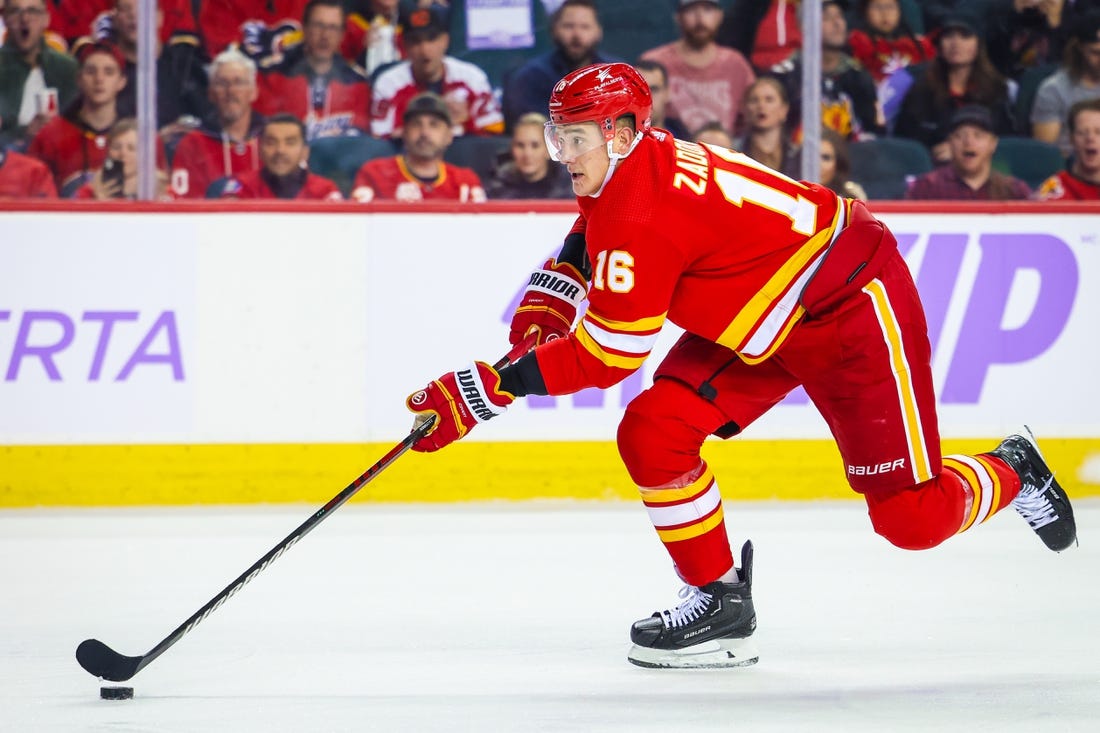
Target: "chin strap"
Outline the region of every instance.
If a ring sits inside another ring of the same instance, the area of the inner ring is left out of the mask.
[[[606,141],[607,149],[610,162],[608,170],[599,188],[589,196],[593,198],[599,197],[617,168],[619,161],[629,156],[640,142],[644,136],[644,132],[637,132],[633,140],[626,151],[621,154],[613,152],[613,141]]]

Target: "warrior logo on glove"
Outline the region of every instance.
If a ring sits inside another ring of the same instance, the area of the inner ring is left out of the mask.
[[[481,361],[466,368],[446,374],[434,381],[425,389],[412,394],[406,400],[407,407],[419,416],[434,415],[438,418],[430,431],[412,446],[413,450],[421,452],[433,452],[463,437],[476,425],[504,413],[515,397],[511,394],[500,389],[500,374],[491,366]]]

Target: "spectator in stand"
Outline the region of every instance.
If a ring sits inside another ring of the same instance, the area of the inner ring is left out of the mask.
[[[650,89],[652,100],[651,125],[655,127],[667,130],[676,138],[686,140],[690,139],[690,133],[680,120],[675,117],[668,116],[669,88],[667,69],[661,63],[651,59],[641,59],[633,64],[635,68],[647,83]]]
[[[847,140],[836,131],[830,128],[823,128],[819,151],[820,157],[820,183],[841,196],[864,201],[868,199],[867,193],[860,184],[849,179],[851,166]]]
[[[792,142],[787,130],[787,119],[789,111],[789,101],[783,84],[775,77],[765,76],[756,80],[745,92],[743,105],[747,134],[734,141],[733,148],[768,167],[796,180],[801,179],[801,153],[799,147]]]
[[[77,40],[90,34],[96,35],[96,25],[104,15],[113,13],[114,0],[49,0],[50,18],[50,27],[69,46],[73,46]],[[178,33],[195,35],[197,31],[191,0],[158,0],[158,7],[163,18],[159,36],[161,43],[167,44],[171,36]]]
[[[222,194],[224,198],[340,201],[344,198],[334,182],[308,171],[307,165],[309,150],[306,138],[306,127],[300,119],[288,113],[279,113],[267,119],[263,125],[260,138],[260,149],[262,165],[259,170],[245,172],[231,178],[226,184]]]
[[[691,139],[695,142],[702,144],[712,145],[723,148],[730,149],[734,149],[734,141],[732,135],[719,122],[712,122],[704,125],[694,132]]]
[[[298,19],[302,17],[307,0],[202,0],[199,12],[199,23],[205,42],[206,50],[212,55],[219,54],[233,44],[241,46],[243,51],[250,56],[254,54],[273,59],[275,64],[281,59],[282,45],[297,42],[297,35],[300,31]],[[245,23],[250,23],[250,48],[245,48]]]
[[[1077,101],[1100,97],[1100,11],[1095,11],[1086,15],[1075,29],[1075,33],[1066,46],[1064,62],[1062,67],[1039,85],[1030,115],[1032,137],[1036,139],[1058,144],[1064,155],[1069,155],[1072,149],[1065,125],[1069,109]]]
[[[210,72],[209,96],[214,110],[203,122],[202,126],[182,137],[175,151],[171,179],[173,193],[180,198],[204,198],[210,185],[222,179],[249,171],[258,170],[261,164],[258,141],[262,121],[251,107],[257,98],[256,67],[253,61],[235,48],[220,53],[213,61]]]
[[[620,60],[599,51],[599,47],[603,34],[597,11],[595,0],[564,0],[550,16],[550,34],[555,47],[553,51],[533,58],[509,75],[504,84],[502,100],[504,118],[509,128],[521,115],[531,112],[548,115],[548,101],[553,87],[562,77],[575,70],[595,63],[606,63]]]
[[[308,143],[318,138],[365,134],[369,124],[367,113],[370,95],[367,79],[361,71],[348,64],[339,53],[345,33],[346,17],[341,0],[308,0],[302,19],[303,43],[286,52],[283,62],[264,70],[260,78],[257,111],[265,116],[287,111],[305,122]]]
[[[876,83],[879,102],[886,111],[887,117],[891,119],[894,107],[891,102],[902,95],[912,78],[906,73],[894,80],[894,75],[910,66],[932,59],[935,55],[935,48],[928,38],[913,32],[903,17],[899,0],[860,0],[857,10],[858,20],[857,26],[848,35],[852,56],[864,66]]]
[[[987,20],[987,46],[990,59],[1001,74],[1008,78],[1018,79],[1027,68],[1061,61],[1067,36],[1066,0],[992,0]]]
[[[160,42],[156,50],[157,62],[157,127],[161,129],[179,122],[181,118],[200,119],[208,113],[206,64],[208,60],[203,52],[200,39],[195,32],[177,31],[166,41]],[[78,52],[81,45],[90,41],[108,41],[118,46],[126,60],[124,72],[128,83],[118,98],[118,110],[120,117],[136,117],[138,38],[138,0],[115,0],[113,10],[100,16],[93,35],[74,42],[74,52]],[[182,133],[188,124],[186,119],[181,126],[165,132]],[[161,29],[164,24],[164,11],[158,11],[157,24]]]
[[[906,199],[937,200],[1016,200],[1030,198],[1031,191],[1025,182],[993,170],[992,163],[998,142],[995,123],[989,108],[972,104],[959,109],[952,118],[947,141],[950,151],[950,163],[918,177],[910,186],[905,195]]]
[[[478,175],[471,169],[455,166],[444,162],[443,156],[453,139],[453,123],[450,107],[441,96],[432,92],[425,92],[411,99],[404,108],[402,129],[403,153],[396,156],[371,160],[365,163],[357,173],[351,198],[361,202],[376,200],[420,201],[425,200],[456,200],[463,203],[486,201],[486,195]]]
[[[939,53],[908,91],[902,102],[894,130],[896,136],[914,139],[928,147],[935,163],[946,164],[952,156],[946,140],[955,112],[964,106],[981,105],[990,111],[995,134],[1010,135],[1017,133],[1017,125],[1012,110],[1009,88],[1006,81],[993,67],[985,51],[983,42],[978,33],[979,26],[972,17],[960,14],[947,18],[937,40]]]
[[[821,69],[822,73],[821,108],[823,126],[835,130],[847,139],[856,140],[868,139],[885,134],[885,120],[878,102],[875,82],[864,68],[847,51],[848,32],[846,14],[847,0],[823,0],[822,5],[822,46]],[[781,79],[791,100],[790,125],[796,132],[796,139],[800,138],[802,121],[801,100],[802,68],[800,49],[786,61],[773,67],[770,73]]]
[[[121,118],[113,125],[108,133],[108,154],[103,166],[91,177],[89,181],[76,190],[74,198],[81,199],[107,200],[112,199],[136,199],[138,187],[138,141],[137,124],[135,118]],[[166,173],[158,168],[157,175],[157,198],[166,200],[168,178]]]
[[[342,54],[347,61],[360,62],[368,78],[380,68],[404,58],[402,32],[399,22],[399,0],[347,0],[345,6],[348,11],[347,29],[342,46]]]
[[[47,167],[40,160],[12,151],[6,151],[0,147],[0,199],[43,198],[57,198],[57,192],[52,175]]]
[[[740,103],[748,87],[756,79],[752,67],[740,52],[716,44],[716,33],[724,15],[718,0],[679,0],[676,17],[681,36],[677,41],[652,49],[642,54],[642,59],[651,59],[662,63],[668,71],[670,90],[669,114],[679,119],[690,129],[696,129],[711,121],[718,121],[728,130],[739,130]]]
[[[377,137],[401,137],[403,133],[398,121],[403,120],[405,107],[413,97],[430,90],[444,99],[449,109],[455,135],[472,134],[500,134],[504,128],[502,115],[485,72],[473,64],[446,55],[450,39],[443,11],[438,5],[414,10],[407,15],[403,23],[407,59],[381,72],[375,79],[371,107],[371,134]]]
[[[486,182],[486,192],[489,199],[574,199],[571,177],[564,165],[551,165],[544,135],[547,117],[534,111],[521,116],[513,126],[510,149],[510,159],[500,166],[492,179]]]
[[[30,143],[28,153],[44,162],[53,174],[56,187],[62,196],[71,195],[94,171],[102,166],[107,154],[107,133],[118,119],[117,98],[126,84],[123,68],[125,61],[120,50],[112,44],[101,42],[85,44],[78,52],[79,68],[77,78],[79,96],[63,113],[46,123]]]
[[[747,58],[759,74],[788,59],[802,44],[800,17],[801,3],[797,0],[740,0],[731,5],[717,33],[717,43],[736,49]]]
[[[1073,153],[1067,168],[1043,182],[1036,193],[1035,199],[1044,200],[1082,200],[1095,201],[1100,200],[1100,97],[1076,102],[1071,108],[1067,120]]]
[[[7,34],[0,52],[0,146],[23,143],[34,137],[50,119],[73,102],[77,93],[76,79],[77,65],[72,58],[49,47],[43,38],[49,19],[45,0],[6,0],[3,13]],[[50,95],[56,95],[57,110],[41,109]]]

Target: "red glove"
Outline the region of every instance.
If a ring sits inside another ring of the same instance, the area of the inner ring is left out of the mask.
[[[509,340],[512,345],[520,344],[530,333],[536,336],[534,347],[562,336],[571,330],[579,306],[587,296],[587,286],[584,278],[574,266],[568,263],[558,263],[553,259],[548,259],[541,270],[536,270],[532,275],[523,297],[512,319]]]
[[[435,414],[436,421],[430,432],[413,445],[412,450],[420,452],[434,452],[463,437],[475,426],[505,412],[507,408],[515,399],[514,395],[500,390],[500,375],[493,367],[483,362],[476,362],[466,368],[446,374],[431,383],[424,389],[409,396],[406,401],[407,408],[419,416]]]

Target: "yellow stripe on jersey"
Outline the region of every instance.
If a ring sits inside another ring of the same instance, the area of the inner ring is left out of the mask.
[[[990,509],[985,518],[981,519],[982,523],[995,514],[1000,503],[1002,491],[1002,487],[1000,477],[986,458],[982,456],[976,456],[973,458],[986,469],[992,485],[991,497],[989,503]]]
[[[575,335],[578,343],[596,359],[607,366],[630,370],[635,370],[639,368],[648,356],[648,352],[642,356],[632,357],[611,353],[605,350],[588,332],[583,326],[575,330]]]
[[[933,474],[924,438],[923,426],[917,403],[911,372],[908,366],[901,330],[882,282],[875,278],[862,289],[870,298],[887,347],[898,395],[914,483],[921,483],[932,478]]]
[[[694,497],[707,487],[714,478],[713,472],[708,465],[700,476],[684,487],[652,488],[639,487],[639,492],[643,501],[648,505],[657,504],[664,504],[685,501]]]
[[[795,281],[800,278],[807,279],[811,273],[807,265],[826,250],[837,234],[844,207],[839,205],[830,225],[811,237],[769,280],[746,304],[718,338],[717,343],[736,351],[746,363],[758,363],[770,357],[782,344],[793,327],[804,314],[804,310],[798,302],[802,289]],[[760,342],[762,348],[744,351],[750,342]]]
[[[589,310],[584,317],[593,321],[609,330],[623,332],[646,332],[659,330],[663,325],[667,317],[667,312],[633,321],[617,321],[601,317]]]
[[[971,527],[977,518],[983,501],[981,482],[973,467],[953,456],[945,456],[942,461],[945,468],[957,474],[972,491],[972,499],[970,509],[956,533],[962,533]]]

